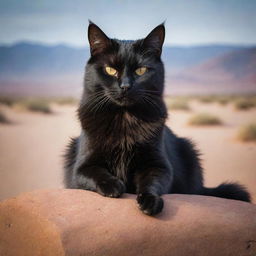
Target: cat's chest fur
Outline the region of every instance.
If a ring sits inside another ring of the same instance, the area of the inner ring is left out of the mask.
[[[136,153],[138,153],[139,146],[153,138],[162,125],[162,121],[150,122],[146,122],[141,120],[135,116],[128,112],[122,112],[108,117],[108,120],[101,119],[103,123],[97,124],[100,130],[98,133],[92,134],[88,137],[96,152],[97,151],[101,151],[107,165],[107,167],[111,173],[126,182],[128,170]]]
[[[139,119],[133,115],[127,112],[122,113],[122,114],[115,116],[112,124],[112,130],[110,127],[110,133],[106,135],[114,143],[112,144],[117,146],[125,151],[132,150],[132,147],[136,144],[140,144],[147,141],[154,136],[155,132],[160,126],[159,122],[146,122]]]
[[[158,130],[162,127],[164,123],[164,119],[162,118],[156,121],[144,121],[138,118],[134,115],[126,111],[123,111],[119,113],[107,114],[102,114],[102,116],[92,116],[85,121],[83,127],[87,134],[91,148],[101,151],[108,151],[116,150],[116,147],[122,151],[127,151],[132,150],[133,146],[144,143],[148,141],[155,136]]]
[[[128,112],[117,114],[117,115],[113,117],[113,121],[111,122],[109,127],[106,133],[106,146],[108,146],[109,152],[106,158],[110,172],[127,183],[127,173],[137,149],[136,145],[140,144],[144,142],[152,137],[154,132],[157,128],[157,123],[147,123],[140,120]]]

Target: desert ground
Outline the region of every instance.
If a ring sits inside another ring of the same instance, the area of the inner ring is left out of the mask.
[[[60,105],[54,104],[50,107],[54,110],[52,114],[45,114],[14,109],[4,106],[0,107],[2,111],[6,114],[11,121],[9,124],[0,124],[0,199],[3,199],[15,196],[23,192],[38,189],[55,188],[59,188],[63,187],[63,170],[62,166],[63,162],[62,156],[70,137],[79,135],[80,129],[76,114],[76,105]],[[205,180],[205,185],[210,187],[215,186],[224,181],[236,181],[247,186],[253,197],[255,203],[256,195],[256,142],[241,142],[236,137],[237,131],[242,125],[256,121],[256,108],[244,111],[235,110],[231,104],[223,106],[217,103],[203,103],[192,99],[189,111],[176,110],[170,111],[167,123],[177,135],[190,138],[194,142],[201,153],[202,164],[204,168]],[[223,123],[222,125],[209,126],[194,126],[188,125],[189,118],[196,113],[202,112],[211,113],[219,117]]]

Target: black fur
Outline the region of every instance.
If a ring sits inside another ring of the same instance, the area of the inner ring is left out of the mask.
[[[161,54],[165,31],[163,24],[158,26],[144,40],[130,41],[122,41],[108,38],[95,24],[90,23],[88,33],[91,50],[91,57],[87,63],[84,84],[84,90],[78,111],[79,118],[82,130],[80,136],[72,140],[68,148],[65,159],[65,183],[67,188],[75,188],[91,190],[110,197],[118,197],[125,192],[138,194],[137,199],[140,209],[147,214],[152,215],[159,213],[163,207],[163,201],[160,196],[167,193],[197,194],[215,196],[245,201],[250,201],[250,196],[246,189],[237,184],[223,184],[216,188],[204,188],[203,183],[203,175],[197,151],[188,139],[177,137],[165,124],[167,112],[163,99],[164,79],[164,68],[161,58]],[[105,66],[110,66],[118,71],[117,76],[111,76],[106,73]],[[147,67],[147,71],[141,76],[136,75],[135,70],[140,67]],[[124,82],[126,89],[122,89]]]

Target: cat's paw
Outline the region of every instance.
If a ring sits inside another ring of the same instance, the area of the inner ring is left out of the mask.
[[[100,182],[97,185],[97,192],[102,195],[107,197],[111,197],[116,198],[121,196],[125,191],[125,185],[120,179],[113,177],[112,177],[108,179]]]
[[[154,195],[150,193],[142,193],[137,196],[137,201],[139,205],[139,207],[145,214],[150,215],[155,215],[161,212],[163,208],[164,204],[163,199],[160,197],[156,195]]]

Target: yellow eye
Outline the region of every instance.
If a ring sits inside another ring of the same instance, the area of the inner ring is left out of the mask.
[[[137,69],[136,68],[135,73],[140,76],[144,74],[147,70],[147,68],[145,67],[141,67]]]
[[[105,66],[105,70],[107,74],[113,76],[117,76],[117,70],[111,67],[107,66],[106,68]]]

